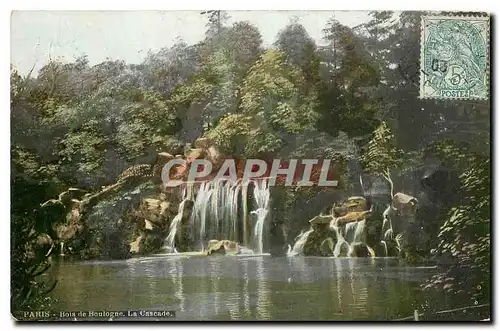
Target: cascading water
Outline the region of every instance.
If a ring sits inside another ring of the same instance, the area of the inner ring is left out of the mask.
[[[238,197],[240,190],[241,186],[240,184],[239,186],[237,182],[231,186],[230,193],[230,215],[232,215],[237,218],[238,208]],[[238,236],[238,232],[239,230],[237,221],[235,221],[233,225],[233,236],[236,237]]]
[[[396,236],[395,240],[396,244],[396,247],[400,253],[401,250],[401,240],[403,236],[403,235],[404,234],[400,233]]]
[[[337,242],[335,246],[333,251],[334,257],[339,257],[342,253],[342,247],[347,245],[347,256],[350,256],[354,250],[354,246],[361,244],[365,245],[371,257],[375,256],[374,250],[365,243],[363,238],[363,234],[365,231],[366,224],[366,220],[364,219],[356,222],[347,223],[345,226],[345,239],[341,230],[335,220],[332,221],[331,228],[336,232],[337,236]]]
[[[358,243],[362,242],[362,236],[365,228],[366,220],[363,219],[362,221],[356,222],[356,226],[355,231],[354,238],[352,242],[353,243]]]
[[[172,221],[169,228],[169,233],[165,241],[165,243],[164,248],[165,248],[171,252],[175,252],[175,239],[179,225],[180,225],[183,216],[184,210],[184,206],[187,199],[184,199],[179,205],[177,214]]]
[[[337,241],[333,247],[333,257],[339,257],[343,255],[350,256],[354,249],[355,245],[362,244],[366,246],[370,256],[374,257],[375,254],[373,249],[364,243],[363,235],[366,225],[366,220],[362,220],[357,222],[353,222],[340,226],[338,224],[336,219],[333,219],[330,224],[330,228],[335,232]],[[300,234],[297,238],[292,249],[289,245],[287,255],[290,256],[301,254],[310,234],[315,230],[311,227],[308,231]],[[342,248],[346,248],[346,250],[342,252]]]
[[[389,205],[383,213],[383,222],[382,229],[383,237],[385,241],[391,240],[393,236],[393,232],[392,223],[390,219],[389,214],[391,207]]]
[[[388,250],[386,241],[382,240],[380,241],[384,248],[385,256],[388,256]]]
[[[218,240],[226,239],[236,241],[237,239],[237,208],[237,195],[235,193],[238,186],[230,182],[219,180],[220,181],[202,182],[197,192],[191,217],[191,223],[193,227],[193,234],[194,239],[202,250],[205,250],[204,242],[214,238]]]
[[[337,241],[335,245],[333,253],[335,257],[339,257],[341,253],[342,246],[347,246],[347,251],[348,249],[347,255],[349,255],[351,251],[351,245],[347,242],[342,234],[341,230],[335,220],[333,220],[331,226],[331,227],[336,233]]]
[[[253,194],[257,207],[258,208],[250,213],[257,215],[257,219],[255,223],[254,232],[254,240],[256,241],[255,245],[258,254],[263,254],[263,233],[264,225],[269,209],[269,203],[270,193],[267,181],[263,180],[254,183],[254,189]]]
[[[390,211],[392,206],[388,205],[383,214],[382,237],[380,241],[381,244],[384,248],[385,252],[385,256],[388,256],[388,247],[387,243],[391,241],[395,242],[396,246],[395,246],[398,251],[401,251],[401,245],[402,233],[397,234],[394,238],[394,232],[392,224],[391,215]]]
[[[287,255],[290,256],[298,255],[303,253],[304,247],[310,234],[315,230],[311,227],[308,231],[302,233],[298,236],[296,241],[293,247],[288,246],[288,250]]]
[[[200,185],[194,204],[193,209],[190,220],[192,234],[191,236],[194,241],[197,242],[202,252],[204,249],[204,241],[206,230],[206,225],[207,209],[211,196],[213,192],[208,182],[204,182]]]
[[[357,224],[356,222],[346,223],[345,228],[344,236],[347,242],[348,241],[353,241],[355,236],[354,233],[356,232],[357,228]]]
[[[249,183],[248,181],[242,184],[242,200],[243,228],[243,236],[242,241],[244,246],[248,245],[248,187]]]
[[[248,214],[248,188],[249,182],[244,183],[240,181],[218,180],[200,183],[195,197],[192,214],[190,218],[191,238],[202,251],[206,248],[205,243],[210,240],[228,240],[240,243],[251,243],[255,252],[263,253],[263,239],[264,227],[269,211],[270,191],[266,180],[253,182],[253,193],[256,209]],[[253,232],[249,232],[249,214],[256,214],[256,219],[253,228]],[[247,248],[241,246],[241,251],[250,252]]]

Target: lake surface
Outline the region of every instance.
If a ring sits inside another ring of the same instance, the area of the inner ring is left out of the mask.
[[[53,267],[52,276],[59,280],[52,296],[57,299],[54,310],[75,311],[170,310],[176,313],[176,320],[392,320],[409,316],[424,302],[419,284],[433,273],[433,267],[407,267],[392,258],[360,258],[280,257],[262,256],[256,257],[234,256],[189,257],[185,256],[153,256],[119,261],[59,262]]]

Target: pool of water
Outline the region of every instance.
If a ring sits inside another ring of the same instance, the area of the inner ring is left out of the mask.
[[[412,315],[415,308],[423,302],[419,284],[433,273],[433,267],[408,267],[390,258],[345,258],[246,256],[153,256],[119,261],[59,262],[52,269],[51,276],[59,281],[52,295],[56,300],[54,310],[71,311],[170,310],[176,313],[176,320],[392,320]]]

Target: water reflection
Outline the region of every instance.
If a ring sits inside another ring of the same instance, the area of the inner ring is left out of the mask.
[[[220,264],[218,260],[210,260],[209,268],[209,272],[211,283],[211,291],[214,295],[214,307],[215,313],[217,316],[220,312],[220,303],[221,305],[220,298],[219,288],[220,280]]]
[[[175,292],[174,293],[175,297],[179,300],[179,308],[181,312],[184,312],[185,306],[185,302],[183,286],[183,265],[180,261],[180,259],[174,259],[174,263],[171,264],[172,267],[170,269],[170,275],[174,284],[175,288]]]
[[[270,300],[269,289],[267,280],[268,278],[267,272],[264,266],[264,257],[259,257],[255,259],[256,265],[256,275],[258,280],[257,283],[257,320],[267,320],[271,319],[271,317],[269,309],[271,305]]]
[[[403,267],[391,259],[367,259],[295,257],[282,258],[264,257],[180,257],[170,256],[114,262],[76,263],[60,263],[54,269],[51,276],[60,280],[54,294],[59,300],[55,309],[68,310],[106,310],[159,309],[175,310],[179,320],[348,320],[376,319],[381,320],[394,319],[411,315],[421,293],[415,280],[427,278],[433,269]]]
[[[333,271],[331,275],[336,274],[336,277],[331,277],[332,281],[335,281],[336,285],[336,290],[338,301],[338,305],[336,306],[340,308],[343,306],[342,297],[342,277],[341,279],[342,271],[342,259],[334,259],[334,264],[331,265],[331,268],[336,272],[334,273]],[[342,313],[342,309],[339,309],[339,312]],[[335,304],[334,303],[331,305],[335,307]]]
[[[246,318],[250,318],[251,315],[250,304],[249,289],[248,291],[249,285],[249,271],[248,260],[244,259],[242,260],[244,273],[243,274],[243,290],[242,292],[245,317]]]

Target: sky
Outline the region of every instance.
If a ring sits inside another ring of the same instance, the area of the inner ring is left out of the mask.
[[[11,62],[21,74],[26,74],[34,67],[33,75],[52,58],[69,62],[86,53],[91,66],[110,58],[136,64],[142,62],[148,51],[157,51],[162,48],[172,46],[178,36],[191,45],[203,39],[206,28],[207,18],[198,11],[13,11],[11,18]],[[322,31],[328,20],[334,17],[342,24],[352,27],[367,21],[369,17],[367,11],[227,11],[230,17],[229,24],[239,21],[248,21],[258,27],[263,37],[265,46],[273,43],[278,32],[288,24],[293,17],[298,17],[300,22],[319,45],[323,44]]]

